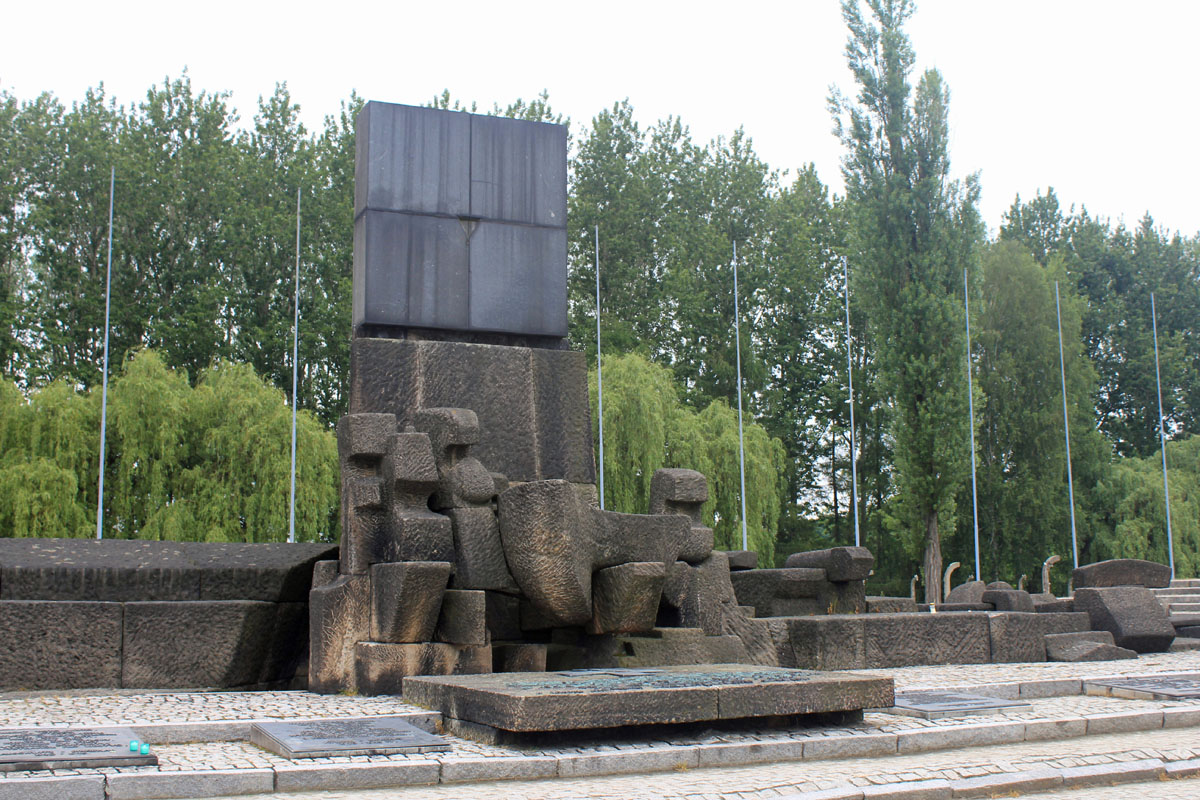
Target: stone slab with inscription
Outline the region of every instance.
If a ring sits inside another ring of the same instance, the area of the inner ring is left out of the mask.
[[[129,728],[0,728],[0,772],[17,771],[158,765],[158,757],[152,752],[148,754],[130,750],[130,742],[141,738]]]
[[[1200,674],[1159,676],[1127,677],[1099,680],[1086,680],[1083,685],[1085,694],[1118,697],[1130,699],[1167,700],[1200,699]]]
[[[367,717],[361,718],[323,719],[288,722],[270,722],[256,723],[251,726],[251,743],[289,759],[360,755],[384,755],[404,753],[445,751],[451,748],[445,740],[416,727],[402,717]]]
[[[896,693],[894,706],[890,710],[893,714],[931,719],[995,713],[1026,708],[1031,705],[1027,702],[1015,700],[989,697],[965,692],[943,691],[922,691],[918,690]]]
[[[892,706],[894,689],[892,678],[737,664],[715,664],[638,669],[588,669],[541,673],[509,673],[463,676],[425,676],[405,678],[403,686],[406,701],[437,710],[452,719],[520,733],[597,729],[654,724],[667,724],[843,712]]]

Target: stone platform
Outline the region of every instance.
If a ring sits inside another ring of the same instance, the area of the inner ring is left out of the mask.
[[[531,733],[591,730],[620,727],[740,720],[849,712],[892,706],[894,691],[892,678],[731,664],[632,669],[589,669],[542,673],[507,673],[480,675],[407,677],[404,681],[404,697],[409,702],[441,712],[448,719],[510,732]]]

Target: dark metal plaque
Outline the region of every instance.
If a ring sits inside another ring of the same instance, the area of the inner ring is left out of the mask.
[[[129,728],[13,728],[0,730],[0,771],[14,771],[156,765],[159,759],[152,753],[144,755],[129,748],[130,742],[141,738]]]
[[[1166,700],[1200,699],[1200,676],[1196,675],[1186,676],[1157,676],[1125,677],[1101,680],[1089,680],[1084,682],[1085,694],[1112,696],[1133,699]]]
[[[1029,703],[1023,701],[989,697],[965,692],[943,691],[918,691],[896,692],[892,713],[929,719],[948,717],[995,713],[1029,707]]]
[[[251,726],[251,741],[256,745],[289,759],[355,755],[384,755],[402,753],[446,751],[451,746],[442,738],[415,727],[402,717],[367,717],[359,718],[325,719],[290,722],[272,722],[256,723]]]

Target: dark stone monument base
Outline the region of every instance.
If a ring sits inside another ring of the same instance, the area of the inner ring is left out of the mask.
[[[469,676],[405,678],[403,686],[406,701],[440,711],[446,718],[516,733],[535,733],[605,729],[632,726],[691,723],[842,712],[892,706],[894,697],[893,681],[889,678],[734,664],[719,664],[638,669],[605,669],[539,673],[512,673]]]

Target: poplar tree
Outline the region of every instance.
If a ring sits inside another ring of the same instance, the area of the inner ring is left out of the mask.
[[[893,406],[892,433],[899,504],[895,524],[922,553],[927,602],[941,600],[941,535],[955,526],[955,498],[969,465],[964,317],[962,297],[963,271],[974,263],[981,230],[977,212],[978,184],[974,175],[963,184],[949,180],[948,90],[936,69],[923,73],[914,92],[909,80],[916,57],[903,27],[914,10],[910,0],[869,0],[870,19],[865,18],[857,0],[843,0],[842,13],[850,34],[845,54],[859,89],[853,100],[835,92],[830,100],[837,134],[846,148],[843,169],[852,222],[851,257],[878,345],[879,373]]]

